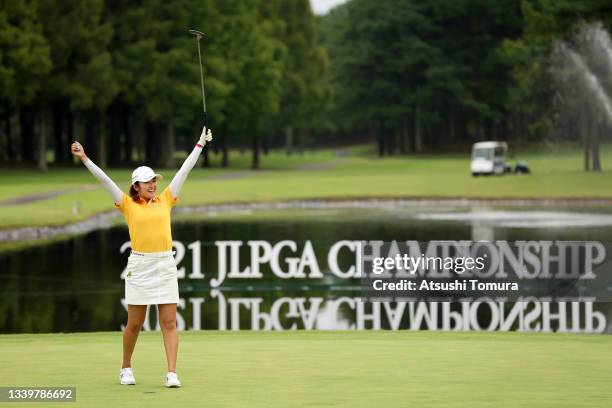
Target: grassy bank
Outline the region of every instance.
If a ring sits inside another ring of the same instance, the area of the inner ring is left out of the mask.
[[[178,370],[184,386],[180,389],[166,389],[162,386],[165,373],[165,360],[160,332],[141,333],[133,363],[137,386],[119,386],[117,378],[121,349],[121,333],[109,333],[0,336],[0,381],[2,386],[77,386],[77,405],[90,407],[125,406],[196,406],[223,407],[241,406],[258,407],[314,406],[389,407],[402,406],[453,407],[609,407],[612,403],[609,380],[612,375],[612,336],[503,333],[377,332],[186,332],[182,334]]]
[[[233,169],[194,169],[181,193],[181,205],[305,199],[314,198],[401,197],[568,198],[612,198],[612,171],[606,169],[606,156],[612,153],[612,147],[606,146],[602,152],[604,171],[600,173],[586,173],[582,171],[582,156],[580,150],[543,148],[522,154],[519,158],[527,161],[534,173],[526,176],[480,177],[475,179],[469,174],[469,155],[418,155],[380,159],[375,156],[372,148],[366,147],[337,151],[329,150],[288,157],[281,152],[262,157],[264,169],[257,171],[248,171],[249,156],[234,152],[232,156]],[[11,228],[23,226],[58,225],[85,219],[96,213],[112,210],[112,202],[103,189],[85,190],[96,186],[96,180],[82,167],[72,169],[51,170],[45,173],[23,170],[0,170],[0,201],[60,190],[73,190],[56,197],[25,204],[3,205],[0,214],[0,228]],[[107,173],[127,192],[131,169],[113,169]],[[159,186],[163,189],[175,173],[175,169],[160,171],[166,177]],[[213,165],[220,159],[213,156]]]

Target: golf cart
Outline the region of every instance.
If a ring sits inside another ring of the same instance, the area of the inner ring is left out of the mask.
[[[512,170],[510,166],[506,164],[506,156],[508,148],[507,143],[494,141],[487,141],[485,142],[479,142],[474,144],[472,149],[471,166],[471,172],[473,176],[486,175],[492,175],[490,174],[500,175]]]

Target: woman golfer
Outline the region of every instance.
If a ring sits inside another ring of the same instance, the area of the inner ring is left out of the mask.
[[[194,166],[205,144],[212,140],[212,132],[204,128],[199,141],[168,186],[160,195],[156,195],[157,181],[163,177],[144,165],[133,170],[129,196],[124,194],[114,182],[98,167],[88,159],[80,142],[74,142],[71,147],[72,154],[78,157],[111,195],[116,206],[124,216],[128,226],[132,251],[128,259],[125,283],[125,299],[128,306],[128,320],[123,335],[123,361],[120,373],[120,383],[126,385],[135,385],[135,379],[131,367],[131,359],[137,338],[145,320],[147,305],[157,305],[159,322],[162,332],[168,367],[165,386],[174,388],[182,386],[175,371],[178,347],[178,334],[176,326],[176,310],[179,300],[177,274],[177,269],[172,250],[171,223],[171,209],[176,204],[178,195],[183,184],[189,173]]]

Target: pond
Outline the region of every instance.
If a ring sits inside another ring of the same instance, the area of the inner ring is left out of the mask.
[[[178,324],[180,330],[274,330],[419,329],[506,330],[580,332],[608,332],[612,313],[609,303],[523,302],[519,313],[513,304],[501,302],[475,302],[471,305],[445,304],[438,302],[362,302],[359,279],[347,273],[355,258],[349,242],[364,240],[402,241],[467,240],[495,240],[612,241],[612,212],[563,208],[496,208],[472,205],[444,206],[390,205],[332,206],[325,208],[219,212],[175,215],[172,227],[179,270],[180,298]],[[0,289],[0,333],[119,331],[127,318],[122,276],[129,252],[129,236],[125,226],[99,230],[48,244],[0,252],[0,277],[3,283]],[[157,330],[156,309],[151,307],[144,330]]]

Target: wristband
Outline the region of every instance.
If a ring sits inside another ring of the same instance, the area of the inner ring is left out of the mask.
[[[196,143],[196,146],[202,148],[203,148],[203,145],[199,144],[200,143]]]

